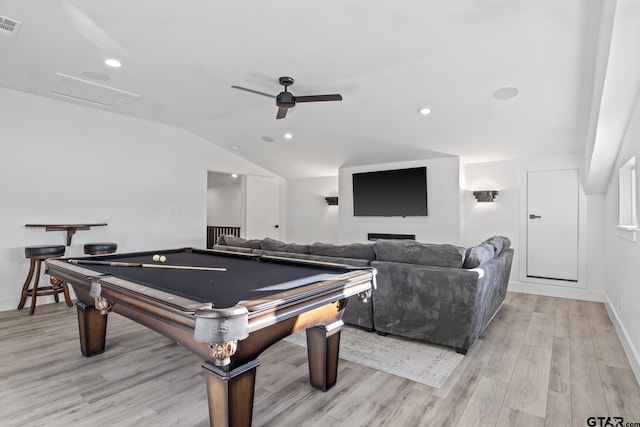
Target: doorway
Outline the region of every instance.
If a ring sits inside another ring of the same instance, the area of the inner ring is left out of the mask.
[[[209,171],[207,177],[207,248],[212,248],[217,242],[219,235],[228,234],[249,239],[261,239],[267,237],[279,240],[281,235],[280,220],[280,185],[278,179],[274,177],[243,175]]]
[[[255,239],[270,238],[279,240],[281,231],[279,223],[280,211],[280,189],[278,180],[273,177],[247,175],[243,180],[244,198],[243,206],[244,206],[243,218],[245,219],[243,226],[245,234],[247,238]]]
[[[526,277],[534,279],[542,279],[577,283],[579,276],[578,272],[579,261],[579,169],[564,169],[562,170],[532,171],[527,172],[526,239]]]
[[[208,172],[207,179],[207,248],[212,248],[217,242],[219,235],[233,235],[240,237],[242,232],[241,228],[242,220],[242,177],[234,174],[215,172]]]

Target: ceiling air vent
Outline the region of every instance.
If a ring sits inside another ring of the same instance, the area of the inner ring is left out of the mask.
[[[0,34],[5,35],[11,37],[15,37],[22,23],[18,21],[7,18],[0,15]]]

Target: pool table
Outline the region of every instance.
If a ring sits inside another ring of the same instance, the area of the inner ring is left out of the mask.
[[[335,384],[337,377],[338,354],[342,314],[348,298],[353,295],[368,296],[375,274],[375,269],[352,268],[340,265],[191,248],[46,260],[49,274],[71,285],[77,297],[77,309],[81,352],[88,357],[104,352],[108,312],[113,311],[144,325],[174,340],[203,359],[211,426],[251,426],[254,390],[258,355],[274,343],[300,330],[306,329],[310,380],[312,387],[325,391]],[[164,256],[166,260],[160,263],[154,255]]]

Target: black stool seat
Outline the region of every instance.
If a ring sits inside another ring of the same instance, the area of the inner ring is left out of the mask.
[[[63,256],[65,252],[65,246],[61,245],[40,245],[36,246],[31,246],[25,247],[25,258],[50,258]]]
[[[99,242],[97,243],[88,243],[84,245],[84,253],[90,255],[103,254],[107,254],[114,253],[117,249],[117,244],[112,242]]]
[[[21,310],[24,306],[28,297],[31,298],[30,316],[34,314],[36,305],[36,300],[37,296],[53,295],[56,303],[59,302],[59,293],[63,293],[68,307],[73,307],[66,282],[61,281],[51,276],[50,281],[51,286],[39,286],[42,261],[48,259],[62,257],[65,253],[66,247],[62,245],[39,245],[25,247],[25,257],[30,259],[30,269],[22,289],[21,298],[17,310]],[[34,284],[30,287],[32,278]]]

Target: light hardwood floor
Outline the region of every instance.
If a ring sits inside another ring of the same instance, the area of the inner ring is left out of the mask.
[[[509,293],[505,303],[485,332],[441,388],[437,389],[341,360],[337,385],[327,393],[316,391],[308,385],[305,349],[283,341],[270,348],[260,357],[254,407],[254,426],[486,426],[586,426],[588,417],[619,416],[626,422],[640,423],[640,390],[612,325],[602,304],[532,295]],[[75,311],[61,304],[38,307],[34,317],[18,311],[0,312],[0,426],[76,426],[95,425],[124,426],[206,426],[208,421],[205,385],[199,359],[164,337],[115,314],[110,314],[106,354],[87,359],[80,355]]]

